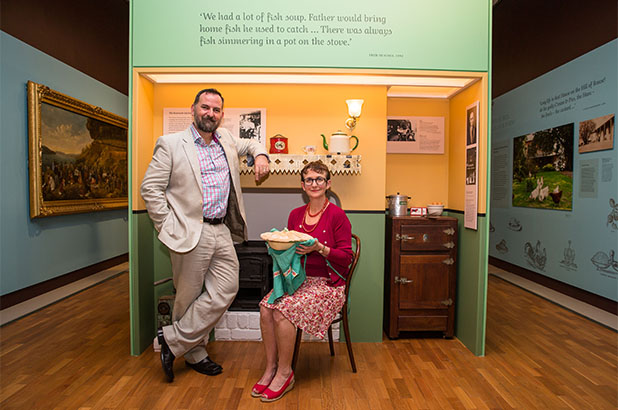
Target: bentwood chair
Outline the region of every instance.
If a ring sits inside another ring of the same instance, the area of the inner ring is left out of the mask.
[[[349,330],[348,317],[348,305],[350,286],[359,258],[361,250],[361,244],[360,239],[357,235],[353,234],[352,235],[355,245],[353,252],[353,258],[347,278],[345,288],[345,302],[339,314],[328,329],[328,338],[331,356],[334,356],[334,351],[332,331],[332,324],[343,322],[343,325],[347,348],[350,361],[353,372],[356,373],[357,371],[353,353]],[[296,367],[302,336],[302,331],[299,327],[297,331],[294,351],[293,356],[292,367],[293,371]]]

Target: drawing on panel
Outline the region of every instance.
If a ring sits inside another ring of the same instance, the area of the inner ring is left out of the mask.
[[[618,230],[618,203],[612,198],[609,199],[610,209],[610,213],[608,214],[606,227],[607,226],[611,226],[614,230]]]
[[[613,145],[615,125],[615,118],[614,114],[611,114],[580,122],[579,127],[579,153],[589,152],[612,149]]]
[[[504,254],[508,253],[509,249],[508,248],[505,240],[503,239],[495,246],[497,250],[497,251],[503,254]]]
[[[489,232],[495,232],[495,228],[490,220]]]
[[[524,246],[524,256],[527,261],[531,266],[540,270],[544,270],[547,258],[546,252],[546,248],[542,247],[541,243],[538,239],[536,244],[533,248],[530,242],[526,242]]]
[[[616,274],[618,273],[618,262],[614,258],[615,253],[614,250],[610,250],[609,255],[602,251],[595,253],[591,259],[597,270],[609,273]]]
[[[568,247],[564,249],[564,257],[562,261],[560,261],[560,265],[565,268],[569,270],[577,270],[577,266],[575,262],[575,252],[573,248],[571,246],[571,242],[569,239],[568,243]]]
[[[572,210],[573,164],[573,143],[574,123],[564,125],[513,138],[513,192],[512,205],[519,207],[529,207],[562,210]]]
[[[523,227],[522,226],[519,220],[513,217],[512,219],[511,217],[508,223],[508,227],[510,230],[517,231],[521,231]]]

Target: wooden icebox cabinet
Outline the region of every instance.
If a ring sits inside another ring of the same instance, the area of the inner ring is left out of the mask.
[[[457,271],[456,257],[457,253],[457,219],[450,217],[387,216],[386,223],[384,322],[384,330],[389,338],[398,338],[401,331],[442,331],[445,338],[453,338]]]

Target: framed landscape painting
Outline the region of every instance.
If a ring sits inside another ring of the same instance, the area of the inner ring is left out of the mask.
[[[44,85],[28,82],[29,168],[30,196],[30,218],[124,208],[128,206],[128,192],[127,119],[55,91]]]

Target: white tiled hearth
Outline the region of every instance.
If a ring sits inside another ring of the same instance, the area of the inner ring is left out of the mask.
[[[215,327],[215,340],[238,341],[261,341],[260,324],[258,312],[227,311]],[[339,341],[339,323],[333,324],[333,337],[334,341]],[[303,332],[303,341],[327,341],[327,337],[323,340],[316,338]]]

